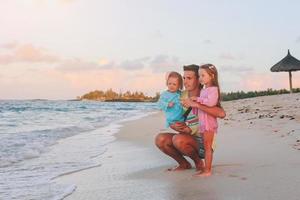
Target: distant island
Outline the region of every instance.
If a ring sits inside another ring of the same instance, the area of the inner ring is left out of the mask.
[[[108,102],[156,102],[159,98],[159,93],[156,93],[156,95],[152,97],[146,95],[142,92],[137,91],[133,92],[127,91],[124,93],[120,92],[118,93],[112,90],[113,89],[108,89],[110,90],[104,91],[98,90],[92,91],[88,93],[83,95],[84,96],[77,97],[77,100],[90,100]]]

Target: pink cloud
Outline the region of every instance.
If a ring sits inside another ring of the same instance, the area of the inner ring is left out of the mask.
[[[105,69],[101,70],[77,71],[61,71],[56,69],[52,69],[47,71],[47,78],[62,80],[78,91],[78,95],[82,95],[82,91],[86,92],[98,89],[102,90],[106,90],[110,88],[116,91],[122,90],[123,91],[129,90],[132,91],[136,90],[146,92],[152,95],[164,88],[165,81],[164,80],[164,75],[154,73],[149,69],[140,70],[134,73],[123,69]]]
[[[159,56],[152,59],[149,57],[145,57],[129,60],[116,62],[112,60],[103,58],[95,61],[90,61],[82,59],[69,59],[62,57],[54,56],[45,49],[36,47],[30,44],[24,45],[10,45],[6,44],[5,48],[6,54],[0,54],[0,64],[12,64],[10,68],[4,68],[7,72],[4,79],[0,81],[2,88],[14,88],[6,91],[6,95],[2,98],[12,97],[23,98],[53,98],[56,94],[56,98],[74,98],[92,90],[106,90],[110,88],[116,91],[122,90],[141,91],[149,95],[155,95],[155,93],[165,89],[165,81],[164,79],[165,73],[169,68],[173,70],[181,68],[182,64],[178,65],[179,59],[175,57],[163,56]],[[35,63],[31,71],[28,67],[23,65],[24,62]],[[8,72],[12,75],[19,75],[14,80],[8,77]],[[24,95],[20,95],[19,87],[25,88]],[[50,65],[52,62],[56,66]],[[33,80],[32,77],[38,77]]]
[[[17,47],[18,46],[17,42],[8,42],[10,43],[5,43],[0,45],[0,48],[9,49],[13,49]]]
[[[69,59],[62,62],[57,68],[58,70],[63,71],[75,72],[76,71],[87,71],[101,69],[101,66],[98,64],[94,62],[90,62],[75,58],[73,59]]]
[[[141,72],[140,72],[133,78],[128,83],[128,88],[133,88],[134,90],[141,91],[145,92],[151,95],[153,95],[157,92],[161,92],[161,91],[166,89],[165,82],[165,75],[164,73],[160,74],[156,73],[153,73],[149,70],[145,70]]]
[[[17,44],[9,44],[9,43],[2,46],[5,48],[10,52],[4,54],[0,54],[0,64],[9,64],[19,62],[35,62],[33,63],[40,62],[53,63],[61,60],[58,56],[48,52],[48,50],[41,48],[36,47],[31,44],[21,44],[23,45]]]
[[[132,71],[132,67],[136,67],[137,66],[132,66],[127,63],[129,65],[124,66],[124,62],[118,63],[105,59],[105,62],[89,62],[82,60],[78,59],[74,59],[65,61],[56,68],[48,71],[48,76],[55,77],[59,77],[64,80],[70,84],[79,91],[89,91],[97,89],[104,90],[111,88],[117,91],[121,90],[124,91],[129,90],[131,91],[136,90],[146,92],[152,95],[164,88],[165,83],[164,76],[164,72],[162,73],[153,72],[153,68],[149,67],[142,68],[142,67]],[[148,61],[150,59],[147,57],[139,59],[133,60],[134,61],[138,60],[142,62]]]
[[[282,89],[284,88],[289,89],[289,81],[288,74],[287,72],[283,72],[275,73],[270,72],[268,73],[257,73],[247,74],[247,76],[244,76],[241,82],[241,86],[242,90],[248,91],[261,90],[265,90],[269,88],[278,89]],[[293,80],[292,78],[293,84],[293,88],[299,88],[300,86],[300,72],[293,72]]]

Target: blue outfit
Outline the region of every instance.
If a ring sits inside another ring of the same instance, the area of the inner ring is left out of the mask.
[[[179,121],[182,122],[184,121],[183,112],[184,114],[183,108],[180,102],[181,91],[173,92],[165,91],[161,93],[160,98],[158,102],[159,110],[160,108],[163,112],[164,111],[166,118],[166,127],[169,127],[171,123],[172,124]],[[168,105],[171,101],[172,102],[174,103],[173,107],[168,107]]]

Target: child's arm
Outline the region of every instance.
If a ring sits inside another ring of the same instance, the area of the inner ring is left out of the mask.
[[[210,107],[216,106],[218,102],[219,96],[218,92],[218,88],[216,87],[210,87],[207,92],[208,92],[207,98],[198,97],[197,100],[197,102]]]
[[[222,119],[226,117],[226,113],[222,107],[215,106],[211,107],[206,106],[202,104],[198,103],[198,109],[203,110],[201,111],[205,112],[210,115],[217,118],[222,118]]]
[[[197,108],[210,115],[219,118],[224,118],[226,117],[226,113],[222,107],[215,106],[211,107],[204,105],[200,103],[194,102],[192,100],[188,99],[184,99],[183,101],[182,99],[182,105],[185,107],[190,107]]]
[[[159,110],[160,109],[164,111],[166,111],[168,107],[168,103],[169,104],[165,95],[165,93],[161,93],[158,103]]]

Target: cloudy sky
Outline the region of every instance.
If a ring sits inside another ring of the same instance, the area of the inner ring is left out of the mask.
[[[300,28],[299,24],[300,14],[299,10],[300,6],[300,1],[263,1],[253,0],[249,1],[227,0],[188,0],[184,1],[174,0],[51,0],[0,0],[0,99],[32,99],[36,98],[59,99],[71,99],[95,89],[105,90],[111,88],[117,91],[135,90],[142,91],[149,95],[165,89],[164,76],[165,72],[172,70],[181,72],[184,64],[194,64],[212,63],[216,65],[220,74],[221,90],[226,92],[241,90],[261,90],[269,88],[288,88],[288,73],[270,73],[270,67],[286,56],[288,48],[292,55],[300,60]],[[294,87],[300,87],[300,72],[296,72],[293,75]]]

